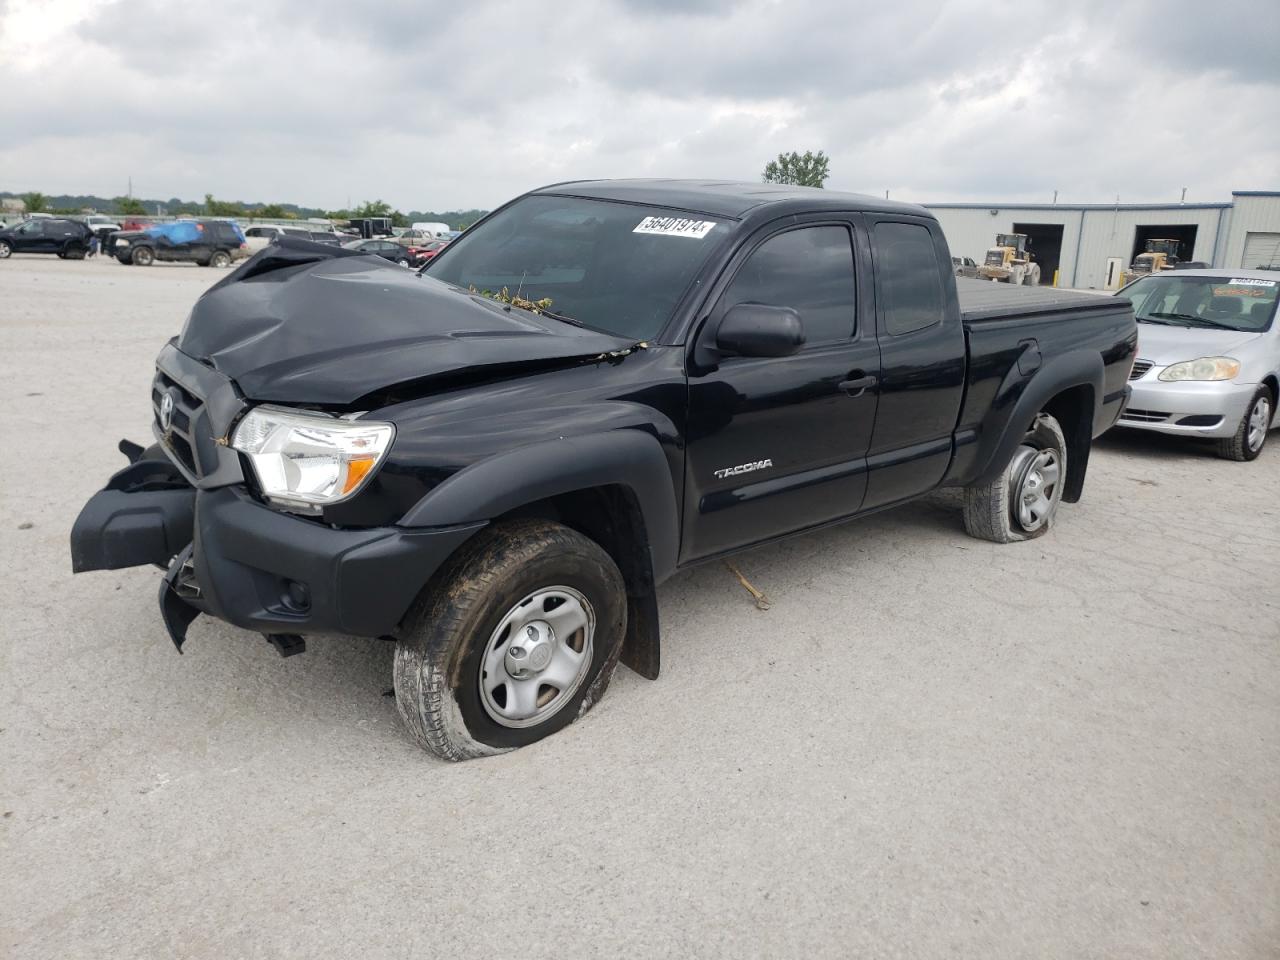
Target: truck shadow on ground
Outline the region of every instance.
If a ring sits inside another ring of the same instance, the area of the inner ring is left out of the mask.
[[[308,637],[306,653],[283,660],[258,636],[203,617],[192,627],[189,650],[213,648],[239,662],[231,670],[245,677],[254,676],[274,693],[239,707],[268,712],[273,698],[280,697],[289,703],[288,719],[276,710],[269,718],[274,725],[296,725],[300,736],[316,724],[335,724],[363,729],[354,738],[388,745],[389,738],[417,751],[401,725],[391,691],[394,644],[388,641],[332,636]],[[893,509],[741,551],[727,558],[771,588],[819,578],[834,565],[856,571],[860,564],[872,563],[886,551],[954,550],[953,540],[967,540],[961,513],[961,492],[947,489]],[[712,629],[724,591],[736,592],[742,588],[720,559],[684,569],[659,588],[659,602],[667,626],[691,615],[671,616],[673,609],[693,606],[692,625],[699,625],[705,600],[707,629]],[[620,669],[612,695],[637,694],[646,683]],[[744,607],[752,602],[744,590],[742,597]],[[663,639],[682,641],[668,631]]]

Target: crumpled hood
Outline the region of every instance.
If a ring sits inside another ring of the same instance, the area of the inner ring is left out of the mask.
[[[1138,327],[1139,339],[1137,357],[1150,361],[1160,367],[1179,362],[1214,356],[1235,356],[1234,352],[1260,337],[1260,333],[1161,325],[1139,322]]]
[[[204,294],[196,304],[176,345],[184,354],[206,362],[234,380],[248,399],[291,403],[345,405],[380,390],[469,370],[504,367],[586,358],[632,346],[630,341],[504,306],[370,256],[345,256],[321,245],[303,243],[262,251]]]

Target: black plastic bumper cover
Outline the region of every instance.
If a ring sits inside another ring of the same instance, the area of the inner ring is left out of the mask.
[[[344,530],[269,509],[237,487],[195,491],[140,462],[118,473],[105,489],[89,500],[74,524],[71,539],[73,571],[78,572],[153,564],[170,570],[161,586],[161,607],[166,626],[179,648],[189,622],[202,612],[268,635],[330,633],[377,637],[392,633],[427,580],[459,545],[485,524],[479,523],[443,528],[381,528]]]
[[[148,564],[167,566],[171,558],[191,542],[196,491],[185,482],[170,463],[159,461],[138,461],[115,474],[105,488],[87,502],[74,523],[71,534],[72,572],[117,569]]]
[[[485,524],[477,523],[454,527],[415,530],[391,527],[357,530],[340,530],[266,508],[235,487],[200,492],[196,506],[196,530],[192,561],[200,592],[200,608],[238,626],[268,634],[342,633],[375,638],[392,633],[427,580],[459,545]]]

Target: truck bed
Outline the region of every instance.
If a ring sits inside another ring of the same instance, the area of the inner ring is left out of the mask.
[[[1010,319],[1036,314],[1116,309],[1116,302],[1110,295],[1070,291],[1040,286],[1020,286],[968,278],[956,278],[956,284],[959,303],[964,322]]]

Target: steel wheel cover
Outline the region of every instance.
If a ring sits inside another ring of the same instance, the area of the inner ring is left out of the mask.
[[[1270,401],[1265,397],[1259,397],[1250,412],[1247,429],[1246,441],[1251,452],[1256,452],[1263,444],[1269,425],[1271,416]]]
[[[1040,449],[1023,443],[1010,465],[1011,487],[1013,499],[1011,506],[1014,519],[1025,532],[1035,532],[1050,521],[1060,499],[1062,463],[1059,451],[1049,448]]]
[[[591,666],[596,615],[590,603],[582,593],[568,586],[549,586],[531,593],[506,612],[489,638],[482,655],[478,680],[481,703],[486,713],[497,724],[514,729],[537,725],[559,712],[569,702],[580,687]]]

